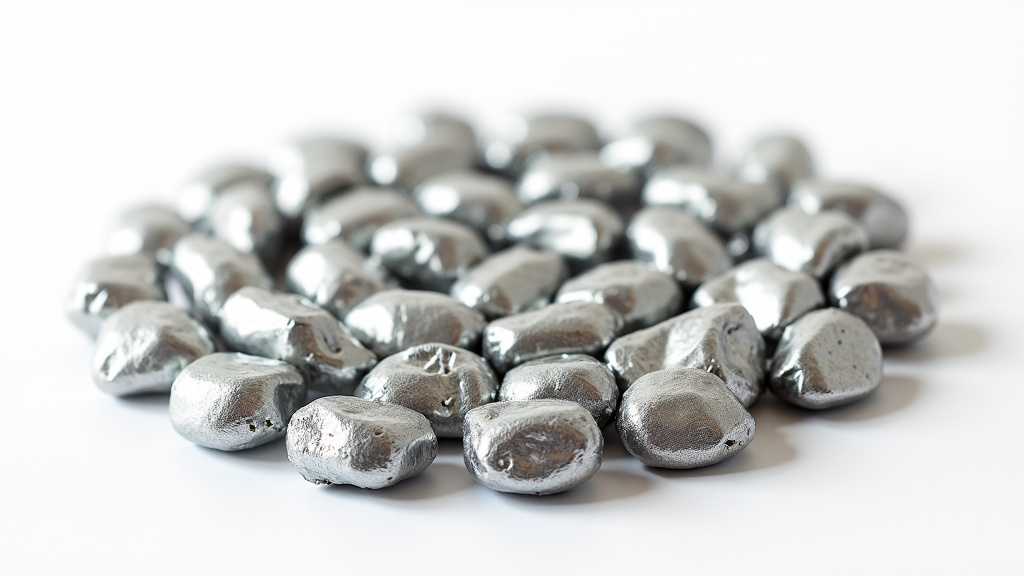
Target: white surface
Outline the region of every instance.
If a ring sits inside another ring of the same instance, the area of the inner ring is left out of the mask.
[[[204,4],[5,4],[0,18],[2,247],[0,573],[229,573],[234,574],[543,573],[558,567],[568,573],[1004,574],[1024,572],[1021,348],[1024,344],[1020,236],[1024,202],[1024,12],[1019,5],[843,4],[438,4]],[[173,185],[202,163],[234,151],[258,157],[274,140],[300,129],[330,123],[379,140],[391,116],[425,101],[453,98],[483,119],[538,102],[578,103],[612,129],[646,107],[675,104],[708,121],[726,160],[760,129],[795,125],[813,143],[823,174],[876,180],[905,201],[914,217],[910,250],[927,263],[941,289],[943,322],[923,345],[888,357],[886,382],[875,398],[821,415],[789,410],[768,399],[754,408],[758,436],[745,452],[722,465],[690,472],[647,471],[612,442],[599,476],[573,493],[541,499],[500,495],[473,483],[452,443],[425,474],[387,491],[316,487],[303,481],[285,460],[283,443],[235,455],[197,448],[173,434],[163,399],[118,400],[100,393],[90,381],[91,343],[64,320],[60,307],[74,269],[101,250],[102,223],[123,205],[172,196]]]

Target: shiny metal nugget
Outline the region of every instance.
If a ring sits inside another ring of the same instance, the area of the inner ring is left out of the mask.
[[[591,356],[579,354],[565,354],[538,359],[524,363],[506,373],[502,381],[498,399],[500,402],[543,399],[571,400],[589,411],[601,429],[613,420],[618,403],[619,393],[614,376],[604,364]]]
[[[267,162],[269,170],[275,178],[274,197],[279,210],[286,219],[295,220],[301,217],[306,210],[330,196],[347,188],[368,182],[365,167],[369,153],[363,145],[347,139],[328,136],[307,136],[275,146],[269,154]]]
[[[458,302],[446,295],[434,292],[405,290],[384,290],[369,297],[353,308],[344,318],[345,324],[359,341],[382,358],[421,344],[436,342],[473,350],[478,349],[481,335],[486,324],[483,314]]]
[[[302,226],[302,238],[308,244],[321,244],[337,239],[345,241],[360,251],[368,251],[372,235],[378,228],[391,221],[419,215],[419,209],[407,195],[392,189],[361,186],[353,189],[344,194],[326,201],[308,212],[305,217]]]
[[[69,319],[81,330],[94,337],[98,334],[102,322],[114,312],[129,303],[141,300],[167,300],[161,280],[160,268],[152,254],[141,253],[132,255],[105,257],[92,260],[81,269],[73,282],[65,307]]]
[[[774,212],[756,226],[753,236],[755,250],[780,266],[792,271],[807,273],[819,279],[823,278],[839,264],[867,249],[868,245],[868,236],[862,225],[847,214],[836,211],[829,211],[811,215],[791,208],[782,208]]]
[[[273,281],[255,255],[242,253],[221,240],[201,234],[190,234],[180,239],[175,245],[169,269],[180,282],[198,314],[206,321],[216,325],[221,308],[228,297],[243,286],[254,286],[266,289],[272,288]]]
[[[555,253],[537,251],[524,246],[516,246],[493,254],[468,271],[451,287],[451,296],[458,301],[482,312],[490,319],[541,308],[549,303],[555,292],[568,275],[568,270],[562,257]]]
[[[656,324],[678,313],[683,299],[682,291],[673,277],[658,271],[648,264],[635,261],[617,261],[599,265],[586,272],[565,282],[559,290],[555,301],[562,303],[584,301],[602,304],[620,313],[624,320],[624,332],[630,332]]]
[[[626,231],[634,259],[651,264],[660,271],[672,275],[684,286],[691,289],[710,277],[726,271],[733,263],[721,239],[702,223],[681,209],[670,207],[650,207],[641,210],[633,218]]]

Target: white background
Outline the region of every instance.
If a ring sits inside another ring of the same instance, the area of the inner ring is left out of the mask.
[[[1024,486],[1021,239],[1024,206],[1024,12],[1019,4],[832,4],[424,3],[311,4],[190,3],[4,4],[0,18],[2,253],[0,349],[0,572],[12,573],[431,574],[564,573],[1024,574]],[[419,477],[386,491],[317,487],[302,480],[285,459],[283,443],[233,455],[201,449],[176,436],[166,418],[166,398],[119,400],[100,393],[90,381],[91,343],[62,317],[62,302],[75,269],[101,251],[104,222],[125,205],[156,199],[172,200],[175,185],[208,160],[239,154],[259,158],[272,142],[302,129],[332,126],[380,143],[394,115],[429,102],[448,102],[480,120],[546,103],[577,107],[593,115],[610,134],[639,112],[665,107],[691,112],[713,129],[723,165],[756,133],[778,127],[798,129],[812,143],[823,175],[876,181],[904,201],[914,217],[910,250],[926,263],[941,288],[942,323],[921,346],[889,355],[885,385],[874,397],[846,408],[816,414],[785,408],[768,397],[754,408],[758,436],[744,453],[719,466],[681,473],[644,469],[611,438],[603,468],[590,483],[566,495],[542,498],[501,495],[473,483],[454,443],[443,443],[438,461]]]

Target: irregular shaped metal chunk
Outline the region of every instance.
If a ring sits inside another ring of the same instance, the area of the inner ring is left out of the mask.
[[[480,172],[461,170],[436,175],[424,180],[414,192],[414,199],[424,214],[453,220],[474,228],[495,247],[505,242],[507,224],[524,209],[516,197],[512,183],[506,178]]]
[[[462,142],[433,139],[410,146],[401,147],[376,155],[371,162],[369,170],[373,181],[380,186],[393,186],[402,190],[411,191],[429,177],[455,170],[463,170],[472,168],[475,158],[475,150],[467,149]]]
[[[285,273],[288,289],[307,298],[326,309],[339,318],[343,318],[355,305],[385,288],[397,285],[382,268],[371,263],[360,253],[342,241],[333,241],[322,244],[306,246],[297,253],[289,263]]]
[[[242,182],[252,182],[269,186],[274,177],[264,169],[242,162],[230,161],[211,165],[195,175],[181,186],[177,199],[177,212],[186,221],[193,224],[205,218],[209,213],[218,195],[225,189]]]
[[[173,209],[159,205],[143,205],[124,211],[117,219],[108,231],[105,243],[107,256],[121,256],[142,253],[150,253],[163,265],[168,264],[171,256],[171,250],[177,240],[191,231],[191,226],[180,217]]]
[[[518,182],[517,195],[524,204],[533,204],[541,201],[558,199],[569,200],[584,198],[602,201],[621,210],[632,209],[638,202],[641,182],[636,173],[623,169],[612,168],[603,164],[595,152],[553,153],[532,161],[526,168]]]
[[[626,231],[633,256],[637,260],[648,263],[664,273],[673,275],[680,283],[691,289],[710,277],[725,271],[733,264],[722,241],[706,226],[681,209],[669,207],[651,207],[640,210],[633,218]]]
[[[617,261],[599,265],[565,282],[559,290],[555,301],[560,303],[585,301],[603,304],[621,314],[624,320],[624,332],[630,332],[656,324],[678,313],[683,299],[682,291],[673,277],[656,270],[649,264],[635,261]]]
[[[808,149],[800,139],[793,135],[780,134],[764,136],[755,141],[743,156],[737,169],[737,178],[745,181],[778,185],[787,194],[792,184],[799,179],[813,177],[815,172],[814,162]]]
[[[489,249],[475,230],[462,224],[437,218],[415,217],[390,222],[377,229],[371,242],[370,253],[387,269],[409,287],[448,292],[456,279],[489,254]]]
[[[774,212],[756,226],[753,235],[753,244],[758,253],[767,257],[778,265],[791,271],[807,273],[819,279],[823,278],[842,262],[867,249],[868,245],[868,236],[863,226],[847,214],[835,210],[812,214],[789,208],[782,208]]]
[[[344,322],[358,340],[380,357],[386,357],[411,347],[432,342],[447,344],[471,350],[478,348],[481,335],[486,324],[483,314],[458,302],[446,295],[434,292],[403,290],[382,291],[369,297],[356,306],[346,315]]]
[[[671,115],[659,115],[640,120],[622,137],[605,145],[601,151],[601,160],[607,165],[619,168],[625,168],[649,173],[668,166],[693,164],[702,166],[709,165],[712,160],[712,146],[710,138],[705,130],[693,121],[682,117]]]
[[[308,211],[303,221],[302,230],[303,240],[308,244],[321,244],[340,238],[362,252],[367,251],[374,233],[378,228],[391,221],[419,215],[419,210],[413,201],[407,195],[392,189],[359,186],[344,194],[331,199]]]
[[[539,250],[555,252],[563,256],[576,271],[581,271],[610,259],[622,238],[624,228],[621,216],[610,207],[601,202],[590,200],[554,201],[541,203],[526,209],[510,222],[507,228],[508,239],[513,242],[521,242]]]
[[[800,180],[795,183],[787,200],[788,205],[808,213],[817,213],[828,210],[836,210],[844,212],[856,219],[862,224],[867,232],[871,248],[897,248],[905,241],[908,231],[908,217],[906,211],[896,200],[876,189],[862,184],[816,180]]]
[[[451,296],[458,301],[482,312],[490,319],[541,308],[549,303],[552,296],[568,275],[568,270],[562,257],[555,253],[537,251],[524,246],[516,246],[490,255],[464,275],[452,285]]]
[[[276,266],[281,255],[284,227],[284,222],[275,205],[269,184],[261,181],[246,180],[226,187],[219,191],[206,217],[199,223],[198,227],[223,240],[240,252],[256,254],[268,269],[272,269]]]
[[[71,292],[66,302],[65,309],[70,320],[80,329],[93,337],[97,335],[104,320],[117,310],[133,302],[143,300],[166,300],[166,295],[160,279],[160,268],[152,255],[144,253],[125,256],[113,256],[92,260],[81,269],[73,282]]]
[[[242,253],[221,240],[201,234],[194,233],[183,237],[175,244],[169,269],[181,283],[184,290],[192,301],[195,310],[206,321],[216,326],[222,306],[229,296],[247,285],[271,290],[273,281],[255,255]]]
[[[564,113],[542,113],[533,115],[507,117],[495,126],[484,147],[484,160],[489,167],[514,177],[519,175],[529,161],[547,154],[561,152],[596,151],[600,146],[600,140],[596,129],[590,121],[577,115]]]
[[[750,229],[767,214],[782,205],[783,199],[778,188],[770,184],[747,182],[733,179],[726,175],[709,169],[687,166],[673,166],[654,173],[643,188],[643,204],[650,206],[672,206],[682,209],[723,235],[728,236]]]
[[[614,376],[604,364],[591,356],[579,354],[564,354],[538,359],[524,363],[507,372],[502,380],[498,401],[502,402],[526,400],[553,399],[573,401],[589,411],[597,423],[602,428],[612,421],[618,404],[619,392]]]
[[[347,139],[328,136],[307,136],[276,146],[269,154],[267,164],[275,179],[274,198],[280,212],[286,219],[297,220],[310,208],[330,196],[350,187],[366,183],[367,177],[364,169],[368,156],[368,151],[363,145]]]

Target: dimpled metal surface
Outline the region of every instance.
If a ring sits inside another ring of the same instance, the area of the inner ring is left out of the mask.
[[[448,344],[467,349],[477,349],[486,323],[483,314],[458,302],[444,294],[433,292],[396,289],[383,291],[369,297],[354,307],[344,318],[345,324],[359,341],[382,358],[414,346],[431,342]]]
[[[176,378],[171,389],[169,408],[171,422],[175,430],[186,439],[204,447],[228,451],[243,450],[271,442],[285,436],[288,420],[305,401],[306,389],[301,376],[295,367],[280,361],[237,353],[215,353],[201,358],[187,366]]]
[[[297,367],[307,386],[311,389],[332,394],[351,394],[358,382],[376,363],[376,356],[352,337],[337,318],[305,298],[294,294],[274,293],[261,288],[246,287],[237,291],[225,302],[220,315],[220,332],[226,344],[233,350],[283,361]]]
[[[81,330],[94,337],[98,334],[102,322],[116,310],[132,302],[143,300],[165,300],[166,296],[160,278],[160,269],[153,255],[141,253],[127,256],[118,256],[98,258],[87,263],[76,276],[65,306],[68,317]]]
[[[144,252],[154,255],[160,263],[165,265],[170,261],[172,247],[179,238],[189,233],[192,228],[173,209],[158,205],[145,205],[126,210],[117,219],[108,231],[105,242],[106,254],[112,256],[130,255]]]
[[[764,257],[742,263],[720,275],[707,280],[693,293],[692,304],[695,308],[730,302],[740,303],[751,314],[758,329],[766,339],[777,340],[785,327],[804,314],[825,305],[824,295],[817,280],[806,274],[783,269]]]
[[[460,142],[434,139],[411,146],[398,148],[391,151],[379,154],[372,160],[369,170],[373,181],[381,186],[393,186],[410,192],[428,177],[454,170],[463,170],[473,167],[476,151],[467,148]]]
[[[303,240],[308,244],[321,244],[337,239],[347,242],[360,251],[367,251],[374,232],[381,226],[391,221],[419,215],[419,210],[413,201],[407,195],[392,189],[361,186],[337,197],[328,200],[308,212],[303,220],[302,231]]]
[[[881,250],[868,252],[856,257],[838,269],[831,279],[829,298],[834,305],[863,319],[884,345],[906,344],[922,338],[934,327],[938,319],[938,293],[935,285],[922,266],[909,255],[892,250]]]
[[[510,222],[506,230],[510,241],[524,243],[534,248],[558,253],[567,259],[572,267],[578,271],[608,260],[623,236],[624,226],[620,215],[604,203],[597,201],[583,199],[574,201],[551,201],[538,204],[525,210]]]
[[[677,469],[697,468],[718,463],[742,451],[752,441],[755,431],[755,423],[752,417],[728,390],[720,378],[703,370],[671,367],[647,374],[639,379],[623,394],[617,419],[617,427],[624,446],[632,455],[648,466]]]
[[[484,148],[484,160],[490,168],[517,177],[529,161],[546,154],[560,152],[595,151],[600,147],[600,139],[596,129],[590,121],[580,116],[564,113],[545,113],[523,116],[511,116],[498,123]]]
[[[463,439],[464,460],[467,468],[480,483],[493,490],[521,494],[546,495],[567,491],[590,479],[600,468],[604,444],[600,429],[588,411],[574,402],[551,399],[501,402],[481,407],[467,413]]]
[[[188,222],[195,223],[206,217],[220,192],[235,184],[248,181],[264,184],[269,186],[273,178],[270,173],[261,168],[241,162],[222,162],[208,167],[183,184],[180,189],[177,198],[177,210],[179,215]]]
[[[524,363],[507,372],[502,381],[498,399],[499,402],[544,399],[555,399],[575,402],[590,412],[599,427],[603,427],[612,421],[618,404],[619,392],[614,376],[604,364],[591,356],[579,354],[567,354],[543,358]]]
[[[370,244],[370,253],[391,273],[409,287],[448,292],[456,279],[488,255],[489,249],[475,229],[457,222],[428,217],[416,217],[393,221],[378,228]]]
[[[269,289],[273,286],[272,280],[256,256],[239,252],[222,240],[200,234],[190,234],[182,238],[175,244],[170,265],[171,271],[180,282],[187,295],[191,298],[194,308],[203,319],[214,324],[226,299],[237,290],[246,286],[254,286]]]
[[[392,282],[385,271],[373,265],[360,253],[343,241],[333,241],[322,244],[306,246],[297,253],[289,263],[285,272],[288,289],[307,298],[328,310],[341,319],[359,302],[389,286]]]
[[[457,438],[462,436],[463,419],[469,410],[494,401],[498,392],[499,382],[492,369],[483,358],[465,349],[445,344],[429,343],[410,348],[382,360],[363,380],[355,392],[356,396],[372,401],[400,405],[424,415],[438,437]]]
[[[347,188],[368,182],[364,169],[368,156],[368,151],[363,145],[346,139],[328,136],[309,136],[279,145],[270,151],[267,162],[269,170],[275,177],[274,195],[275,201],[282,215],[293,220],[301,217],[306,210],[329,196]]]
[[[722,379],[727,387],[745,407],[751,406],[763,390],[764,370],[764,342],[750,314],[740,304],[726,303],[695,309],[651,327],[619,338],[610,345],[605,356],[607,364],[615,375],[621,390],[625,390],[645,374],[673,366],[705,370]]]
[[[691,289],[710,277],[725,271],[733,264],[721,239],[702,223],[681,209],[670,207],[649,207],[638,212],[631,221],[626,232],[634,259],[653,265],[658,270],[671,275],[684,286]]]
[[[485,328],[482,345],[484,355],[500,375],[522,363],[542,357],[579,353],[597,356],[601,354],[619,333],[623,326],[622,316],[602,305],[590,302],[576,302],[549,305],[539,310],[512,315],[492,321]]]
[[[761,218],[782,204],[782,197],[777,187],[770,184],[746,182],[733,179],[725,174],[704,168],[684,166],[674,166],[655,172],[643,188],[643,202],[649,206],[674,206],[682,209],[725,236],[752,228]]]
[[[778,265],[792,271],[807,273],[819,279],[823,278],[839,264],[868,248],[868,236],[862,225],[847,214],[833,210],[812,215],[792,208],[782,208],[774,212],[756,226],[753,235],[753,244],[758,253],[765,256]]]
[[[801,140],[794,135],[768,135],[755,141],[742,158],[737,169],[737,178],[751,182],[775,184],[787,193],[792,184],[799,179],[813,177],[815,172],[814,162],[807,148]]]
[[[871,393],[881,385],[883,371],[881,346],[869,327],[856,316],[833,307],[808,313],[786,328],[772,359],[769,377],[769,386],[773,394],[792,404],[813,409],[823,409],[850,403]]]
[[[119,309],[104,322],[97,339],[93,362],[93,380],[102,391],[117,396],[169,391],[174,380],[185,367],[200,357],[213,353],[215,348],[207,329],[187,312],[166,302],[152,301],[132,302]]]
[[[425,180],[414,192],[414,198],[423,214],[454,220],[474,228],[494,246],[504,242],[507,224],[524,209],[517,197],[512,183],[505,178],[479,172],[461,170],[436,175]]]
[[[524,246],[515,246],[489,256],[459,279],[451,288],[451,296],[456,300],[483,313],[489,319],[541,308],[549,303],[552,296],[568,275],[568,270],[561,256],[551,252],[540,252]]]
[[[674,278],[656,270],[646,263],[633,261],[617,261],[600,265],[565,282],[559,290],[556,299],[559,303],[584,301],[602,304],[618,312],[624,318],[624,332],[630,332],[656,324],[678,313],[682,303],[683,293]]]
[[[789,206],[811,213],[816,213],[827,210],[838,210],[846,213],[857,219],[866,228],[871,248],[897,248],[903,244],[908,232],[908,215],[902,206],[889,196],[872,187],[856,183],[813,180],[800,180],[795,183],[787,200]]]
[[[625,136],[607,144],[601,151],[601,159],[607,165],[619,168],[627,168],[645,172],[650,172],[664,167],[683,164],[709,165],[712,159],[712,146],[710,138],[703,128],[688,119],[670,115],[661,115],[643,119],[634,124]]]
[[[638,202],[641,182],[637,174],[628,170],[608,167],[602,163],[596,152],[552,153],[529,163],[518,182],[517,193],[520,200],[527,204],[556,199],[569,200],[584,198],[599,200],[621,209],[633,208]]]
[[[316,400],[296,411],[289,422],[286,441],[288,457],[295,469],[307,480],[315,484],[345,484],[370,489],[385,488],[420,473],[430,465],[437,455],[438,441],[428,422],[421,414],[397,405],[383,404],[347,396],[328,396]]]
[[[223,240],[240,252],[257,254],[268,269],[275,267],[280,257],[284,222],[276,207],[268,184],[260,181],[247,180],[223,188],[218,194],[209,211],[209,215],[199,224],[199,228]]]

